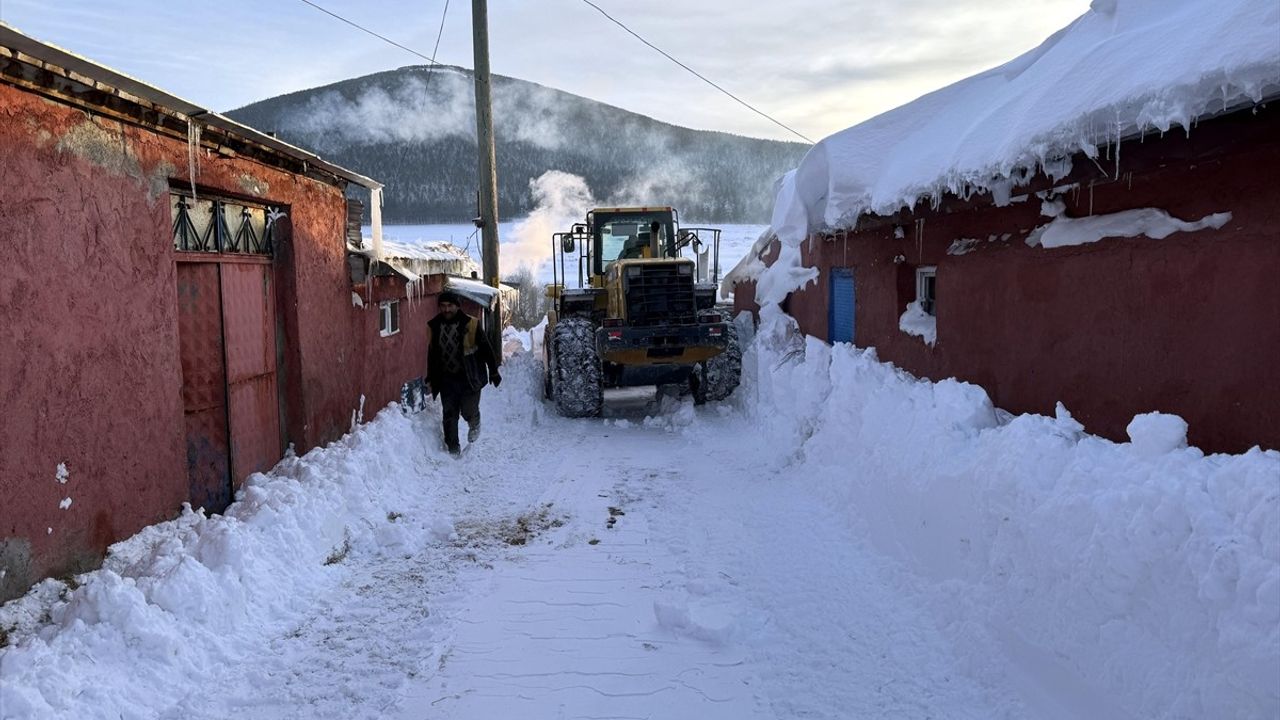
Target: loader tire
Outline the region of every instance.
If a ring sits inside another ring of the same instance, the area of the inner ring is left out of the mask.
[[[549,326],[544,329],[542,349],[544,358],[543,388],[545,400],[553,400],[552,389],[552,367],[551,348],[553,347],[552,336],[552,328]]]
[[[740,383],[742,370],[742,351],[735,323],[729,323],[726,328],[726,347],[723,352],[699,364],[691,382],[695,404],[718,401],[728,398]]]
[[[595,325],[588,318],[570,317],[560,319],[554,329],[549,347],[550,369],[550,395],[560,415],[572,418],[599,416],[603,403],[603,374],[599,357],[595,347]]]

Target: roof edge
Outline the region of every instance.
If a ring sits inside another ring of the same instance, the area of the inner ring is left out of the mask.
[[[166,92],[154,86],[65,49],[29,36],[4,22],[0,22],[0,44],[41,62],[48,63],[169,109],[188,118],[241,137],[296,160],[300,160],[348,181],[372,190],[384,188],[382,184],[368,177],[327,161],[315,154],[240,123],[222,114]]]

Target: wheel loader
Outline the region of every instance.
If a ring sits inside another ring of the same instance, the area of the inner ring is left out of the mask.
[[[738,385],[741,373],[741,351],[729,309],[716,305],[719,276],[719,229],[710,228],[680,228],[677,210],[666,206],[597,208],[568,231],[553,234],[554,283],[546,290],[551,302],[544,338],[546,368],[545,392],[562,416],[587,417],[601,413],[604,388],[653,385],[692,395],[696,403],[725,399]],[[577,283],[571,288],[567,278],[576,274]]]

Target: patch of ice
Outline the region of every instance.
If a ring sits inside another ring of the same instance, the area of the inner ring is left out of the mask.
[[[71,497],[65,497],[59,504],[59,508],[65,510],[70,508],[73,501]]]
[[[55,477],[56,481],[61,484],[66,484],[69,477],[69,473],[65,463],[60,463],[57,465]]]

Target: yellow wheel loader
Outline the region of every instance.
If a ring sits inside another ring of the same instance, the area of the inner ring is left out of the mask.
[[[604,388],[651,385],[673,387],[691,394],[697,403],[725,399],[738,385],[741,373],[741,349],[727,309],[716,305],[719,276],[719,229],[679,227],[678,213],[670,207],[597,208],[587,215],[586,221],[553,236],[554,283],[547,290],[552,302],[544,338],[546,395],[564,417],[586,417],[600,414]],[[567,278],[576,273],[577,285],[570,288]]]

